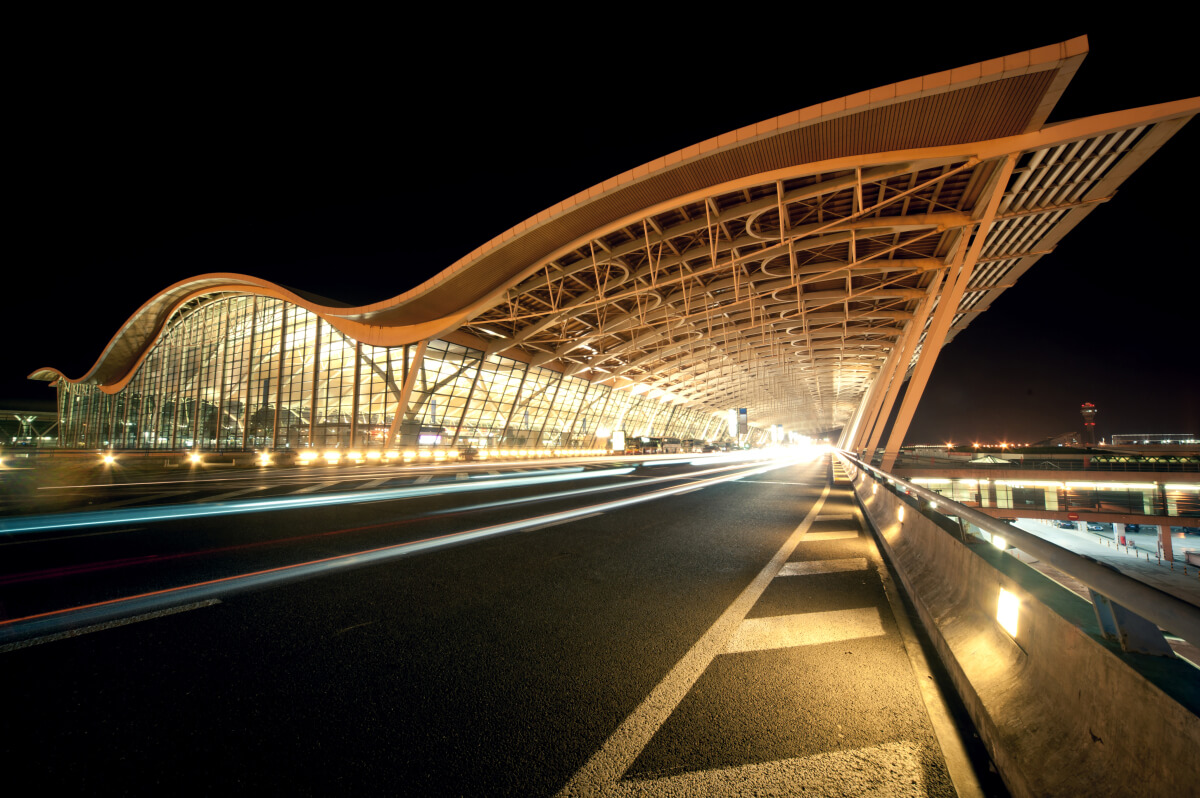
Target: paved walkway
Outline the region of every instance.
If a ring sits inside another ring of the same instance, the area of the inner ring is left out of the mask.
[[[1016,526],[1062,547],[1112,565],[1126,575],[1200,606],[1200,569],[1188,566],[1176,561],[1173,571],[1167,563],[1160,564],[1151,554],[1149,561],[1146,557],[1149,550],[1130,549],[1127,554],[1125,547],[1118,547],[1109,540],[1102,542],[1095,534],[1063,529],[1030,519],[1018,519]],[[1090,602],[1087,587],[1077,580],[1039,561],[1025,552],[1013,553],[1020,550],[1009,550],[1009,552]],[[1200,648],[1175,638],[1168,638],[1168,642],[1176,654],[1200,668]]]
[[[1042,522],[1028,519],[1018,519],[1016,526],[1062,547],[1112,565],[1128,576],[1184,599],[1200,607],[1200,569],[1175,561],[1173,570],[1165,560],[1161,565],[1156,559],[1152,548],[1143,549],[1119,547],[1111,542],[1101,543],[1096,535],[1058,528]]]

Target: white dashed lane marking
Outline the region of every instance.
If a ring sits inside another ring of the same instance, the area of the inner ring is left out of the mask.
[[[850,539],[859,537],[858,531],[854,530],[852,531],[836,531],[809,533],[802,542],[812,542],[833,540]]]
[[[662,778],[624,780],[612,786],[605,794],[613,797],[630,798],[641,796],[698,796],[785,795],[794,794],[798,784],[803,786],[806,794],[832,797],[874,795],[895,798],[927,795],[919,750],[912,743],[901,741],[876,746],[711,770],[687,772]]]
[[[303,487],[292,492],[292,494],[301,494],[314,492],[340,484],[342,481],[338,481],[320,482]]]
[[[834,573],[850,571],[859,571],[867,569],[867,562],[865,558],[847,558],[849,559],[821,560],[785,563],[779,574],[779,577]]]
[[[885,635],[877,607],[859,609],[840,610],[750,619],[744,620],[726,648],[726,653],[736,653],[803,646]]]

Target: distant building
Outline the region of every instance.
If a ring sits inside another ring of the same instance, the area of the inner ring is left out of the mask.
[[[1115,434],[1111,436],[1111,445],[1162,444],[1191,444],[1200,443],[1200,439],[1193,433],[1140,433],[1138,434]]]
[[[57,432],[58,416],[56,411],[0,410],[0,447],[14,447],[53,446],[57,441]]]
[[[1065,432],[1055,436],[1037,441],[1032,444],[1035,447],[1066,446],[1078,446],[1082,440],[1079,432]]]

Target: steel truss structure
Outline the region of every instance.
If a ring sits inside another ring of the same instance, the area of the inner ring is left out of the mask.
[[[75,381],[47,368],[30,376],[57,381],[64,396],[90,386],[103,395],[121,394],[192,306],[234,295],[307,313],[357,349],[386,349],[389,364],[397,347],[421,360],[440,341],[477,354],[477,365],[460,370],[476,388],[484,364],[506,361],[571,382],[575,415],[599,386],[692,413],[686,435],[704,435],[731,408],[746,408],[757,429],[775,425],[806,435],[840,429],[843,447],[876,450],[904,383],[909,385],[884,448],[897,451],[941,348],[1031,267],[1200,109],[1196,98],[1049,125],[1048,114],[1087,53],[1086,38],[1079,39],[875,89],[730,132],[616,176],[521,223],[411,291],[373,305],[344,309],[318,304],[271,283],[240,275],[205,275],[168,287],[132,316],[88,374]],[[407,419],[413,387],[384,376],[378,425],[388,427],[381,443],[392,444]],[[295,417],[315,417],[321,378],[313,376],[313,389],[296,393]],[[575,425],[549,443],[539,436],[535,445],[578,445]],[[362,397],[362,376],[340,380]],[[527,391],[518,386],[504,428]],[[238,406],[245,431],[253,401]],[[362,424],[357,397],[347,424]],[[245,394],[254,393],[254,381],[248,366]],[[474,393],[467,387],[461,407],[470,408]],[[665,434],[652,423],[637,434]],[[610,414],[597,427],[624,423]],[[477,411],[464,409],[459,426]]]

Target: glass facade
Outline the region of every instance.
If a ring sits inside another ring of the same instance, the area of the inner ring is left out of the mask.
[[[612,431],[623,430],[627,438],[644,436],[702,440],[722,433],[724,415],[658,400],[653,394],[637,394],[447,341],[431,340],[417,363],[418,346],[374,347],[354,340],[303,308],[269,297],[216,294],[191,303],[176,313],[122,390],[110,395],[93,386],[59,381],[60,447],[184,450],[382,449],[393,435],[392,447],[596,449],[605,447]],[[406,408],[399,408],[406,379],[413,377]],[[752,429],[753,443],[766,433]]]

